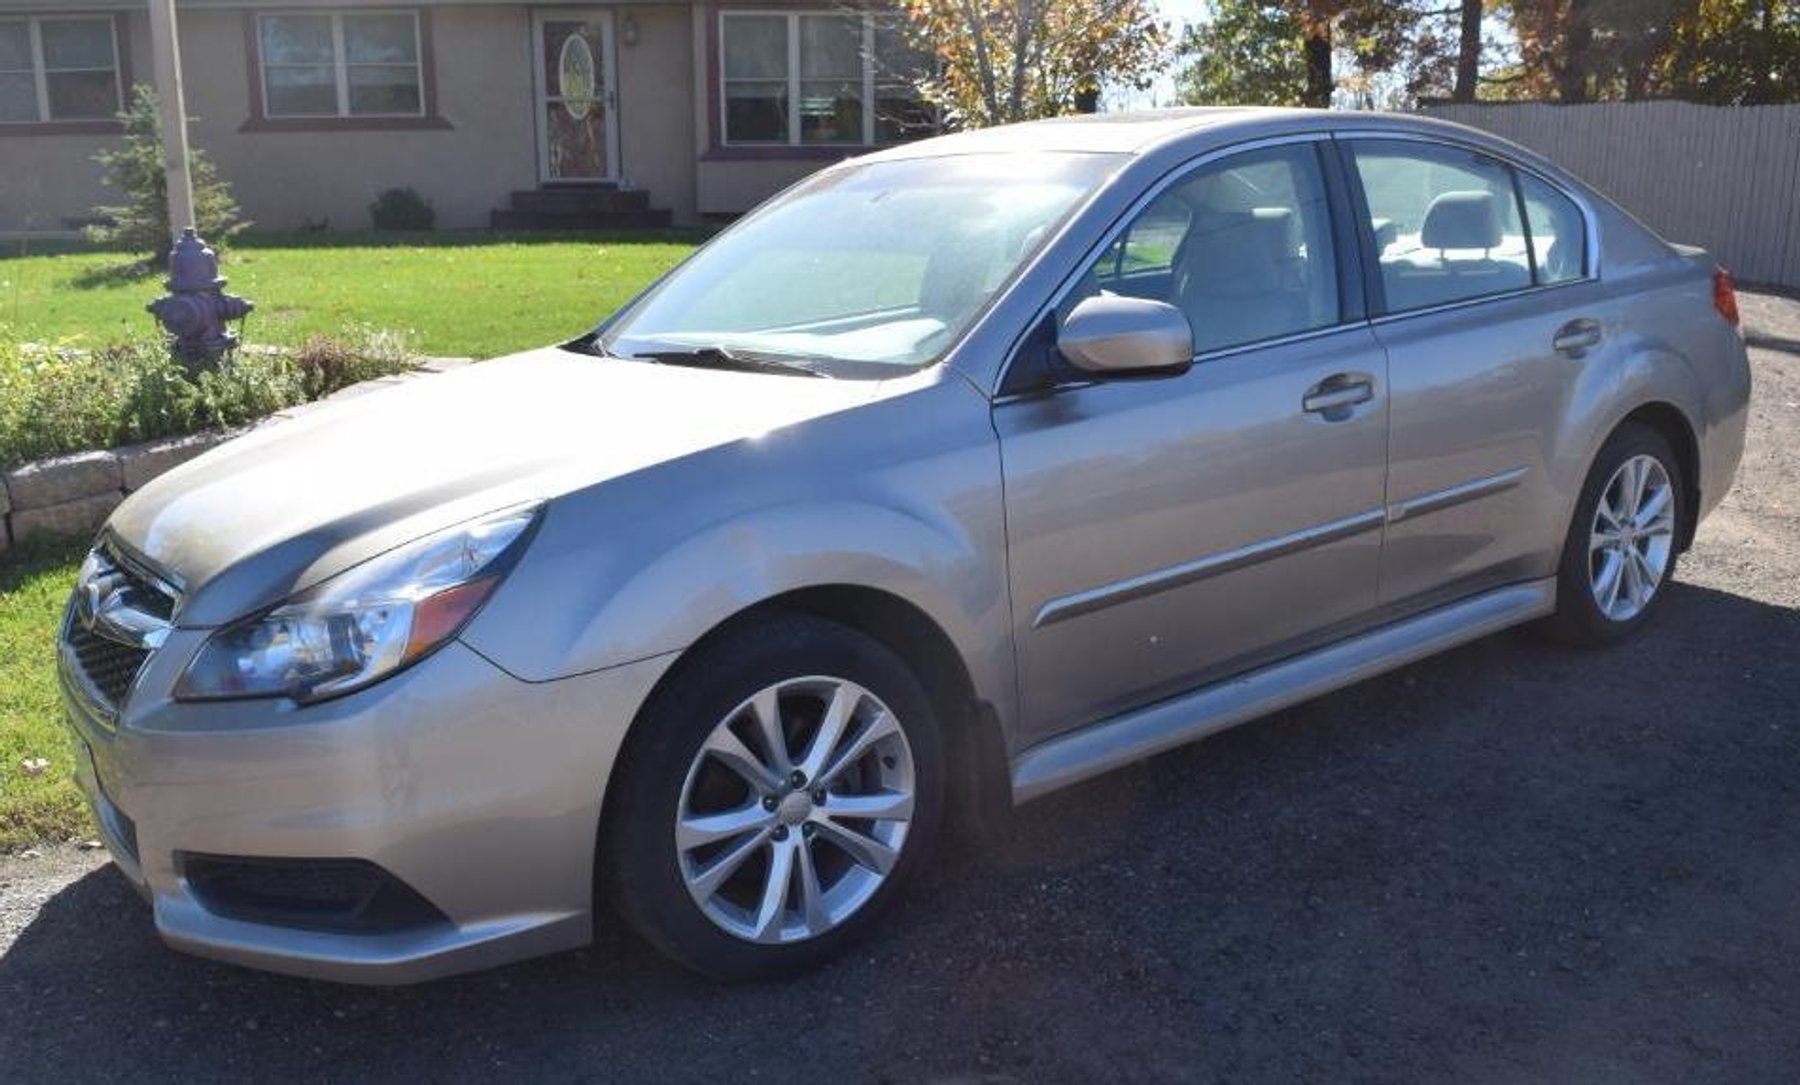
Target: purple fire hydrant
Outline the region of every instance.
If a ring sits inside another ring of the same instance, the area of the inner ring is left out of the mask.
[[[170,253],[168,294],[148,304],[147,309],[172,338],[171,348],[176,358],[190,367],[210,365],[238,345],[238,337],[226,329],[227,322],[244,318],[255,308],[251,301],[223,293],[228,280],[218,276],[218,255],[198,237],[194,228],[186,228]]]

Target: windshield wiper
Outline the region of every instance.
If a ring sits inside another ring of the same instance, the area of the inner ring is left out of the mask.
[[[663,350],[638,352],[629,357],[654,361],[661,364],[723,369],[747,372],[760,372],[819,378],[827,378],[826,374],[800,361],[766,354],[753,354],[715,345],[683,350]]]

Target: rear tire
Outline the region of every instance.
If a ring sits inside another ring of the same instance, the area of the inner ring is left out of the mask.
[[[1650,426],[1630,422],[1614,432],[1598,454],[1580,495],[1558,567],[1558,610],[1542,625],[1545,632],[1564,643],[1595,647],[1614,644],[1637,633],[1659,611],[1677,567],[1678,541],[1686,528],[1687,485],[1678,460],[1666,439]]]
[[[630,927],[672,959],[716,979],[735,981],[786,975],[814,967],[864,935],[927,860],[942,818],[944,769],[941,737],[928,692],[901,659],[885,646],[848,626],[806,615],[780,615],[732,630],[699,647],[671,673],[633,727],[602,825],[600,865],[606,892]]]

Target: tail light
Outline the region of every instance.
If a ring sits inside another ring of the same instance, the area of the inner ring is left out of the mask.
[[[1735,284],[1731,273],[1722,266],[1715,266],[1712,284],[1713,304],[1721,316],[1734,328],[1741,323],[1735,291]]]

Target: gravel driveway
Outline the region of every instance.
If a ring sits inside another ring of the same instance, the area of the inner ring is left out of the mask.
[[[1298,1081],[1782,1081],[1800,1069],[1800,301],[1744,295],[1757,375],[1750,448],[1736,491],[1703,529],[1657,626],[1629,648],[1571,655],[1518,633],[1499,636],[1025,807],[1001,841],[949,855],[863,950],[816,975],[779,985],[722,989],[678,971],[626,937],[608,933],[590,950],[405,990],[356,989],[268,976],[178,956],[160,947],[143,906],[98,854],[53,848],[36,859],[0,859],[0,1080],[447,1080],[503,1076],[520,1080],[1023,1081],[1117,1078]]]

